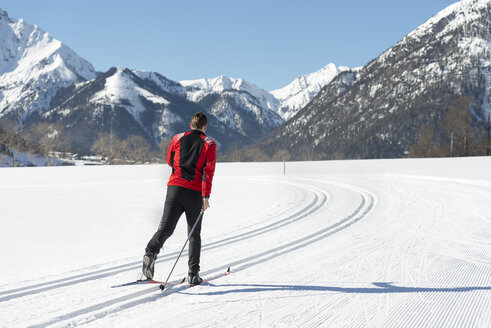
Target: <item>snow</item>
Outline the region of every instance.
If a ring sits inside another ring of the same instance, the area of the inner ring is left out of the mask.
[[[491,48],[491,40],[478,38],[469,38],[462,38],[459,43],[459,47],[471,55],[479,60],[482,74],[482,78],[484,83],[483,98],[482,107],[487,119],[487,115],[491,113],[491,109],[489,103],[491,87],[491,60],[488,54]]]
[[[393,50],[396,46],[403,46],[409,39],[421,43],[421,38],[433,35],[434,39],[441,39],[446,44],[452,37],[458,28],[473,27],[481,25],[485,29],[489,24],[489,11],[491,4],[490,0],[462,0],[446,7],[410,33],[393,47],[384,52],[375,62],[383,62],[392,54]],[[482,57],[487,58],[489,57],[486,51],[491,46],[489,40],[481,40],[476,38],[470,30],[469,33],[472,38],[465,38],[459,42],[462,53],[469,57],[472,55],[478,58]],[[440,31],[436,28],[442,20],[446,25]],[[490,65],[489,60],[481,59],[485,68]],[[419,50],[424,53],[427,49],[424,47]]]
[[[349,70],[348,68],[331,63],[315,72],[299,76],[286,86],[280,89],[274,90],[269,92],[251,83],[239,78],[232,78],[224,76],[209,79],[185,80],[178,82],[186,88],[188,99],[195,102],[198,101],[210,93],[218,93],[230,90],[245,91],[259,101],[259,106],[264,109],[267,109],[276,113],[285,121],[291,118],[316,96],[321,89],[328,84],[341,72]],[[229,116],[234,116],[231,112]]]
[[[428,33],[441,19],[446,19],[448,23],[446,27],[434,37],[437,38],[441,35],[447,34],[454,29],[465,24],[468,22],[478,19],[481,15],[480,11],[490,6],[489,0],[463,0],[450,5],[436,14],[415,30],[407,35],[409,37],[413,37],[417,38],[422,35]]]
[[[488,65],[484,79],[485,82],[484,87],[484,94],[482,107],[485,113],[489,115],[491,115],[490,97],[491,89],[491,70]]]
[[[132,70],[132,74],[133,73],[142,79],[148,79],[154,82],[163,90],[174,94],[185,95],[184,89],[181,85],[176,82],[174,82],[155,72],[150,71],[146,70]]]
[[[58,90],[82,79],[90,79],[95,78],[95,72],[93,66],[88,62],[81,58],[72,50],[35,25],[28,24],[22,19],[17,20],[8,17],[6,12],[0,11],[0,51],[3,55],[0,61],[0,116],[14,109],[21,105],[24,111],[22,118],[33,112],[46,110],[49,106],[51,98],[55,95]]]
[[[207,277],[222,273],[230,265],[232,274],[213,280],[210,284],[189,289],[179,285],[162,294],[155,286],[109,287],[139,278],[144,246],[159,224],[165,193],[165,184],[171,170],[163,165],[35,168],[5,168],[0,170],[1,228],[0,322],[7,327],[74,327],[161,327],[248,327],[252,326],[309,327],[489,327],[491,323],[491,215],[489,208],[491,197],[491,158],[377,160],[310,162],[287,162],[285,176],[282,163],[218,163],[210,208],[205,214],[203,225],[202,276]],[[186,231],[185,220],[181,219],[174,234],[167,242],[156,263],[156,279],[165,279],[185,239]],[[178,281],[187,273],[185,253],[170,280]]]
[[[17,167],[20,163],[23,166],[48,166],[48,161],[54,161],[54,165],[62,165],[63,161],[56,159],[52,159],[48,160],[47,158],[43,156],[30,154],[25,152],[18,152],[17,154],[16,163]],[[12,161],[10,157],[5,154],[0,153],[0,167],[8,167],[12,166]]]
[[[212,92],[222,92],[228,90],[233,90],[247,92],[259,101],[258,105],[262,108],[276,112],[276,111],[280,104],[278,100],[271,94],[265,90],[255,85],[240,78],[231,78],[222,75],[218,77],[209,79],[188,80],[178,81],[182,86],[186,87],[187,91],[188,99],[195,102]]]
[[[158,129],[159,135],[165,135],[170,136],[174,135],[179,132],[175,130],[176,123],[181,122],[183,122],[183,119],[179,116],[172,112],[167,108],[166,107],[163,111],[160,121],[158,125]]]
[[[222,75],[216,78],[206,79],[204,78],[196,80],[185,80],[178,82],[182,85],[186,87],[192,87],[202,89],[207,91],[220,92],[227,90],[234,90],[247,91],[253,94],[257,92],[262,92],[260,88],[240,78],[230,78]]]
[[[145,109],[140,100],[139,97],[143,97],[154,103],[167,106],[171,103],[166,99],[160,96],[154,94],[138,86],[134,81],[130,73],[118,67],[113,75],[107,78],[104,89],[96,93],[90,100],[92,103],[99,104],[97,103],[105,104],[109,103],[113,105],[117,105],[124,106],[127,111],[132,115],[137,122],[141,122],[140,115]],[[129,104],[126,103],[127,100]]]
[[[270,131],[285,122],[277,113],[280,103],[274,96],[267,91],[258,87],[257,86],[242,79],[231,78],[224,76],[220,76],[212,79],[187,80],[178,82],[184,87],[187,99],[194,102],[198,102],[207,96],[217,93],[226,98],[226,101],[220,100],[214,103],[208,111],[223,123],[243,134],[247,136],[248,132],[244,130],[244,126],[251,118],[261,126]]]
[[[341,72],[348,70],[350,68],[341,66],[337,67],[335,64],[331,63],[315,72],[299,76],[286,86],[280,89],[271,91],[271,94],[277,98],[281,102],[281,106],[277,110],[278,114],[286,120],[292,117],[309,102],[313,99],[322,88],[327,85]]]

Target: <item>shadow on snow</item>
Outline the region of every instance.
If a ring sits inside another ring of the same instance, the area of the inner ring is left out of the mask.
[[[376,294],[419,293],[442,292],[466,292],[482,290],[491,290],[491,287],[481,286],[457,287],[441,287],[437,288],[423,287],[410,287],[396,286],[389,282],[373,282],[374,287],[346,287],[324,286],[292,285],[256,284],[220,284],[222,285],[206,284],[211,287],[222,287],[226,288],[233,287],[237,287],[239,288],[220,291],[199,293],[199,295],[207,295],[211,296],[216,295],[220,295],[236,293],[253,293],[269,291],[313,291],[341,293],[356,294]]]

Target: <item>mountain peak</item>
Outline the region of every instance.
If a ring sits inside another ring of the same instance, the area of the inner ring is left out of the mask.
[[[222,75],[217,77],[209,79],[190,80],[180,81],[180,83],[185,89],[187,99],[202,105],[211,113],[217,117],[225,124],[247,135],[247,131],[255,131],[257,135],[264,134],[284,122],[281,117],[277,114],[277,109],[281,103],[271,94],[267,91],[241,78],[233,78]],[[248,119],[247,121],[242,118],[243,113],[248,113],[244,116],[255,118],[252,120]]]
[[[223,75],[221,75],[214,78],[204,78],[193,80],[187,80],[179,81],[180,84],[185,87],[190,87],[197,88],[203,90],[216,92],[220,92],[231,89],[245,91],[244,88],[250,88],[250,86],[258,87],[253,84],[246,81],[240,78],[234,78]]]
[[[0,52],[3,57],[0,61],[0,116],[10,114],[23,121],[28,116],[34,112],[42,113],[49,108],[51,99],[60,88],[67,87],[73,83],[95,78],[95,70],[90,63],[79,57],[76,53],[36,25],[30,24],[21,19],[9,18],[7,12],[0,9]],[[22,107],[16,104],[23,103]],[[43,95],[39,96],[42,89]]]
[[[454,29],[465,24],[470,21],[475,19],[480,14],[480,10],[486,7],[491,8],[491,2],[488,0],[463,0],[450,5],[433,16],[420,26],[410,33],[409,32],[408,37],[418,37],[427,33],[428,30],[433,29],[444,19],[444,28],[440,27],[436,32],[435,37],[439,37],[440,35],[445,34]]]
[[[472,100],[470,108],[463,106],[458,110],[469,110],[473,120],[470,141],[475,150],[461,150],[461,155],[482,154],[479,137],[490,109],[491,97],[491,59],[490,55],[491,43],[491,0],[463,0],[444,9],[429,19],[389,49],[361,69],[340,74],[303,108],[301,112],[258,143],[259,147],[266,152],[289,144],[293,154],[301,154],[295,159],[374,158],[403,157],[417,141],[419,129],[425,125],[434,129],[434,137],[428,143],[439,146],[438,155],[446,155],[450,144],[450,138],[442,123],[454,101],[465,97]],[[357,80],[350,84],[350,75]],[[272,92],[278,94],[279,90]]]
[[[292,82],[283,88],[271,91],[271,94],[277,98],[281,102],[281,106],[278,111],[278,114],[286,120],[292,117],[312,99],[323,87],[327,85],[341,72],[349,70],[349,67],[337,66],[333,63],[329,63],[329,64],[315,72],[296,77]]]
[[[241,78],[234,78],[223,75],[217,77],[208,79],[204,78],[195,80],[187,80],[179,81],[179,83],[190,91],[193,90],[197,92],[222,92],[227,90],[231,90],[247,92],[259,99],[264,98],[268,98],[268,101],[274,102],[275,98],[267,91]],[[273,109],[269,105],[268,108]]]

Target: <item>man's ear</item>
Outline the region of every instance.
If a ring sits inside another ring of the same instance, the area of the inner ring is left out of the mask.
[[[189,126],[190,124],[190,128],[192,131],[193,128],[190,122]]]

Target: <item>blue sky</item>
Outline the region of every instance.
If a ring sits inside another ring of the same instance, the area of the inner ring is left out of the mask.
[[[24,18],[28,23],[36,24],[70,47],[94,65],[97,70],[104,71],[114,66],[156,71],[173,80],[208,78],[223,75],[243,78],[265,89],[270,90],[283,87],[299,75],[315,71],[331,62],[340,65],[352,67],[363,66],[439,11],[457,1],[453,0],[295,0],[257,0],[240,1],[228,0],[134,1],[86,0],[82,1],[60,0],[2,0],[0,6],[13,18]]]

